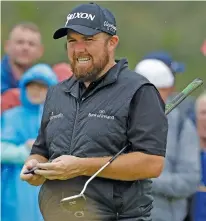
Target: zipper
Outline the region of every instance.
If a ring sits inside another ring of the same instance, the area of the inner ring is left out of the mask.
[[[116,216],[116,220],[118,221],[119,219],[119,213],[117,211]]]
[[[76,102],[77,108],[76,109],[75,120],[73,125],[72,136],[70,144],[70,155],[74,150],[75,149],[72,150],[74,136],[75,134],[75,128],[78,116],[79,108],[80,106],[78,101],[77,100],[76,98]]]

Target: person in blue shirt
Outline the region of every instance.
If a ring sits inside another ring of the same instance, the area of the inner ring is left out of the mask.
[[[194,221],[205,221],[206,219],[206,90],[204,93],[199,96],[196,102],[197,123],[198,134],[199,136],[201,148],[200,154],[201,164],[201,180],[200,185],[196,194],[195,193],[194,202],[194,218],[193,216]]]
[[[1,189],[2,215],[2,221],[9,221],[13,220],[18,221],[43,221],[38,206],[38,198],[39,188],[32,186],[27,183],[20,180],[19,175],[23,165],[30,152],[32,144],[37,136],[40,125],[40,122],[42,114],[42,107],[46,97],[48,87],[57,84],[58,81],[56,75],[48,64],[38,64],[27,70],[27,71],[20,80],[20,97],[22,105],[8,110],[3,113],[1,117],[2,122],[1,141],[2,146],[1,155],[1,167],[2,185]]]
[[[36,24],[29,22],[23,22],[18,24],[13,27],[6,42],[4,47],[6,55],[2,58],[1,65],[1,94],[11,88],[19,88],[19,81],[26,70],[34,65],[34,63],[42,57],[44,51],[43,46],[41,40],[41,34]]]

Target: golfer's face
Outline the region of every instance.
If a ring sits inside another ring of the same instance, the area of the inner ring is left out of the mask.
[[[109,43],[108,44],[109,38],[107,34],[101,33],[98,34],[93,36],[86,36],[73,32],[68,33],[67,42],[68,56],[71,64],[72,70],[76,77],[83,80],[88,81],[94,80],[95,78],[101,70],[105,67],[109,60],[109,55],[108,51]]]

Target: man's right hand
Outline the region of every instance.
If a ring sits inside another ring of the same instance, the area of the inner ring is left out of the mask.
[[[35,174],[24,174],[24,173],[33,168],[37,166],[36,165],[39,163],[36,159],[32,159],[28,161],[27,161],[23,167],[21,171],[20,177],[23,181],[27,181],[30,184],[36,186],[42,185],[45,181],[46,180],[43,176]]]

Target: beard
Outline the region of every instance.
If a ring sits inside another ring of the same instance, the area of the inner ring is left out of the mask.
[[[71,67],[72,71],[77,79],[83,82],[92,82],[96,80],[101,72],[105,69],[106,66],[109,62],[109,54],[105,47],[104,52],[96,56],[96,60],[95,61],[91,55],[90,56],[89,54],[91,66],[90,64],[87,68],[83,67],[78,67],[77,55],[73,57],[73,62],[71,62]]]

